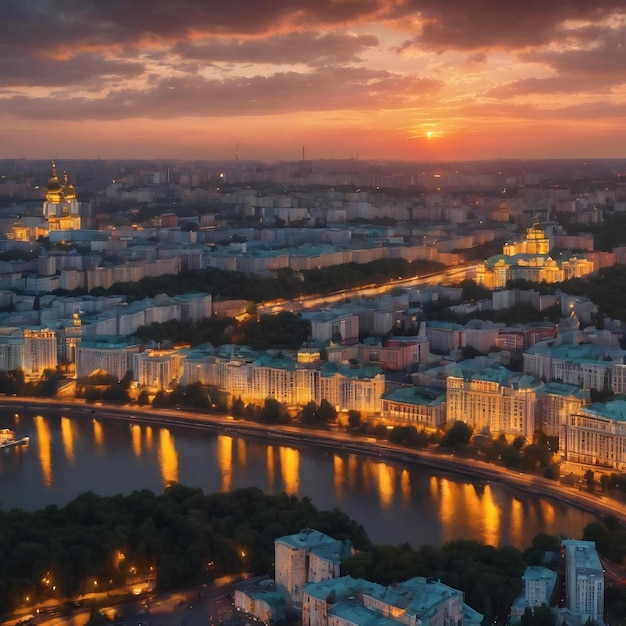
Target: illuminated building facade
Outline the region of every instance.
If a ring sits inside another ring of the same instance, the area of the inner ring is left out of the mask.
[[[58,362],[57,357],[57,346],[56,331],[47,329],[24,329],[24,342],[22,366],[26,377],[40,377],[46,369],[50,369],[55,370]]]
[[[68,177],[67,172],[63,173],[63,182],[60,181],[57,173],[56,164],[52,161],[52,174],[47,184],[47,191],[45,201],[43,205],[43,216],[47,221],[48,231],[66,231],[79,230],[90,226],[83,223],[83,212],[87,212],[90,207],[77,201],[76,192]]]
[[[566,605],[570,612],[581,617],[581,624],[590,619],[593,623],[604,624],[604,572],[594,542],[589,541],[563,540],[562,547],[565,551],[565,597]]]
[[[447,379],[446,406],[446,421],[451,423],[457,421],[465,422],[477,431],[486,430],[493,435],[503,433],[523,436],[530,440],[536,427],[535,416],[537,401],[537,392],[542,384],[532,377],[518,374],[496,364],[477,373],[464,373],[460,366],[453,367]]]
[[[552,251],[556,233],[556,227],[554,223],[537,224],[527,229],[525,238],[522,242],[507,243],[503,248],[503,254],[494,256],[483,262],[477,269],[475,281],[491,289],[505,288],[509,280],[522,279],[537,282],[558,282],[571,278],[584,276],[594,271],[594,262],[583,254],[572,255],[562,251]]]
[[[95,371],[101,370],[121,380],[133,368],[132,354],[140,351],[140,344],[128,342],[117,336],[100,336],[98,337],[84,337],[76,347],[76,374],[77,378],[89,376]]]
[[[523,371],[531,375],[549,381],[554,381],[600,391],[612,388],[612,374],[615,367],[623,364],[626,353],[624,349],[598,344],[578,344],[567,341],[555,342],[545,341],[537,344],[526,350],[523,355]]]
[[[154,391],[164,390],[170,388],[171,384],[177,384],[182,373],[182,362],[185,355],[178,350],[147,350],[143,352],[133,353],[132,357],[133,365],[132,370],[134,375],[134,379],[141,386]]]
[[[318,531],[307,528],[295,534],[281,537],[275,540],[275,578],[277,585],[288,593],[294,603],[300,604],[302,597],[302,591],[305,584],[311,581],[318,582],[339,576],[341,560],[353,555],[353,549],[350,541],[340,541]]]
[[[620,471],[626,470],[626,399],[619,398],[606,403],[594,403],[581,408],[578,412],[570,416],[568,422],[566,430],[566,438],[565,457],[568,461],[607,468]]]
[[[551,382],[542,386],[538,396],[538,425],[548,436],[558,436],[561,447],[566,440],[566,430],[569,417],[577,412],[590,402],[590,391],[576,386],[555,382]]]
[[[444,426],[446,419],[446,394],[422,388],[410,387],[404,387],[384,395],[382,399],[382,414],[392,426],[414,426],[419,429],[436,430]]]

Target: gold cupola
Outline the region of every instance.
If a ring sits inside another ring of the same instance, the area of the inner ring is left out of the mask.
[[[63,188],[58,178],[56,169],[56,165],[54,161],[52,161],[52,176],[48,181],[47,186],[46,201],[48,202],[57,204],[63,202]]]
[[[67,172],[64,172],[63,177],[63,194],[65,200],[71,200],[76,198],[76,194],[74,186],[70,183]]]

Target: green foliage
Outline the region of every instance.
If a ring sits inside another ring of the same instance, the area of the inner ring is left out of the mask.
[[[59,600],[83,593],[86,580],[112,580],[111,586],[122,584],[132,566],[143,572],[153,565],[157,572],[157,586],[162,591],[245,571],[273,573],[274,538],[312,527],[339,539],[350,538],[358,549],[370,549],[370,544],[364,529],[339,511],[318,511],[307,498],[302,500],[285,494],[269,496],[254,488],[205,496],[201,490],[174,485],[158,496],[147,490],[134,492],[128,496],[100,497],[92,493],[84,493],[61,510],[52,505],[34,513],[16,509],[0,513],[0,614],[10,611],[28,595],[36,602],[50,596],[41,581],[49,571],[53,574]],[[118,566],[114,556],[118,550],[127,556]]]
[[[546,604],[531,609],[527,607],[524,614],[521,618],[521,626],[555,626],[556,622],[556,616]]]
[[[209,411],[212,406],[212,399],[207,389],[200,382],[195,382],[188,386],[176,385],[170,393],[163,391],[159,391],[156,395],[153,401],[153,406],[157,408],[190,407],[195,410],[204,411]]]
[[[343,569],[350,575],[363,577],[382,584],[390,584],[418,576],[436,579],[464,592],[466,602],[475,609],[491,618],[507,616],[512,602],[523,586],[521,579],[525,566],[521,553],[513,547],[496,548],[483,545],[475,541],[459,540],[449,542],[440,548],[426,545],[416,550],[407,544],[398,546],[376,545],[367,554],[358,554],[343,562]]]
[[[444,434],[440,443],[441,447],[456,449],[456,448],[468,445],[473,431],[472,427],[461,421],[456,421],[451,426]]]

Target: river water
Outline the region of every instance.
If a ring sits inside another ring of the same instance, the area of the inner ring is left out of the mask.
[[[0,415],[0,427],[7,427],[31,438],[28,446],[0,450],[0,508],[6,510],[17,507],[32,511],[50,504],[62,506],[88,489],[102,496],[147,488],[158,494],[173,481],[203,489],[205,493],[224,492],[253,485],[270,494],[285,492],[309,498],[318,509],[339,508],[364,526],[371,540],[395,545],[406,542],[416,547],[426,543],[440,545],[451,539],[467,538],[494,545],[528,546],[533,536],[542,531],[580,539],[583,527],[597,517],[554,500],[522,493],[497,482],[479,482],[405,462],[388,462],[344,452],[336,452],[304,445],[300,449],[241,437],[180,428],[169,428],[103,420],[92,417],[72,417],[55,412],[50,415],[17,415],[3,411]]]

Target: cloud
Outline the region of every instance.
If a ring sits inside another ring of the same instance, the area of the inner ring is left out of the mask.
[[[377,47],[379,43],[378,38],[373,35],[357,35],[338,33],[293,32],[264,39],[249,39],[239,40],[228,38],[216,38],[201,42],[181,42],[172,47],[172,52],[188,60],[193,59],[216,63],[220,62],[272,64],[308,64],[313,66],[351,62],[360,60],[360,53],[367,49]]]
[[[237,77],[220,80],[210,80],[199,78],[174,78],[157,82],[148,89],[121,89],[112,91],[103,98],[68,97],[64,98],[34,98],[15,96],[0,100],[3,112],[31,119],[112,119],[143,117],[158,119],[201,116],[262,115],[299,111],[362,110],[387,107],[393,104],[404,107],[424,105],[425,97],[435,92],[441,85],[435,80],[359,68],[329,68],[307,73],[286,72],[276,73],[271,76]]]
[[[448,49],[472,50],[494,48],[510,50],[548,44],[564,30],[569,21],[600,21],[618,13],[625,13],[623,0],[505,0],[411,0],[399,4],[393,13],[398,19],[397,27],[402,28],[402,21],[412,16],[417,26],[415,36],[404,43],[403,48],[417,47],[440,51]]]

